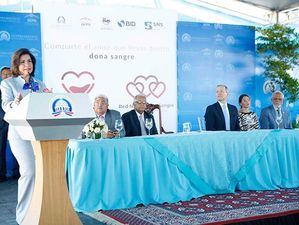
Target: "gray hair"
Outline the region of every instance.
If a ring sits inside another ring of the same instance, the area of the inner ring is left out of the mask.
[[[107,105],[108,103],[109,105],[108,97],[107,96],[103,94],[101,94],[97,95],[94,99],[94,102],[100,98],[103,98]]]
[[[219,84],[218,83],[217,88],[220,87],[224,87],[227,93],[228,91],[229,90],[227,86],[223,84]]]
[[[135,102],[138,96],[139,97],[144,97],[146,100],[146,95],[142,93],[139,94],[135,95],[137,96],[134,96],[133,102]]]
[[[276,95],[278,94],[282,96],[283,100],[284,98],[284,94],[280,91],[275,91],[274,93],[273,91],[272,98]]]
[[[10,70],[10,67],[6,66],[2,66],[4,67],[1,67],[1,75],[3,71],[3,70],[7,69]]]

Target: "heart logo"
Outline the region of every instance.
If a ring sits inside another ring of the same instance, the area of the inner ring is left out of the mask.
[[[133,97],[137,95],[138,94],[143,93],[144,89],[144,85],[142,83],[138,82],[136,83],[130,82],[126,85],[126,89],[129,94]]]
[[[64,73],[61,78],[62,83],[62,87],[69,93],[89,93],[93,88],[95,84],[95,82],[94,84],[95,78],[93,74],[87,71],[84,71],[78,74],[76,72],[72,71],[68,71]]]
[[[157,98],[158,98],[165,92],[166,88],[166,87],[165,83],[161,82],[155,82],[157,83],[152,82],[151,84],[150,82],[149,88],[151,92],[151,94]]]
[[[159,98],[165,92],[166,88],[166,86],[164,82],[160,82],[156,76],[150,75],[146,77],[142,75],[138,75],[134,80],[135,81],[127,83],[126,88],[127,91],[129,95],[133,97],[137,95],[138,94],[143,94],[147,97],[151,95],[152,95],[157,98]]]

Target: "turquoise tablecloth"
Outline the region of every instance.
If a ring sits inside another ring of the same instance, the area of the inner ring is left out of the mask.
[[[209,132],[139,137],[116,139],[86,140],[70,140],[67,151],[66,165],[70,197],[75,209],[79,211],[92,211],[132,207],[140,203],[147,204],[152,203],[175,202],[181,200],[186,200],[208,194],[231,193],[237,190],[260,190],[299,187],[299,130],[259,130],[246,132]]]

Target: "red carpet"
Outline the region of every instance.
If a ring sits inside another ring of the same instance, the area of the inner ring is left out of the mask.
[[[179,225],[210,224],[225,224],[237,222],[241,222],[281,216],[292,214],[299,213],[299,188],[294,189],[284,189],[272,191],[258,191],[238,192],[234,194],[204,196],[200,198],[189,201],[170,204],[142,206],[129,209],[102,211],[92,214],[91,216],[109,224],[126,224],[151,225],[156,224]]]

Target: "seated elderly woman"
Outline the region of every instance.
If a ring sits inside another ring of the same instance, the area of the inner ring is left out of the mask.
[[[251,102],[250,98],[247,94],[243,94],[239,96],[239,104],[241,108],[240,108],[238,116],[239,118],[239,122],[241,131],[245,131],[257,129],[259,128],[259,123],[258,118],[256,114],[250,110],[250,106]]]

